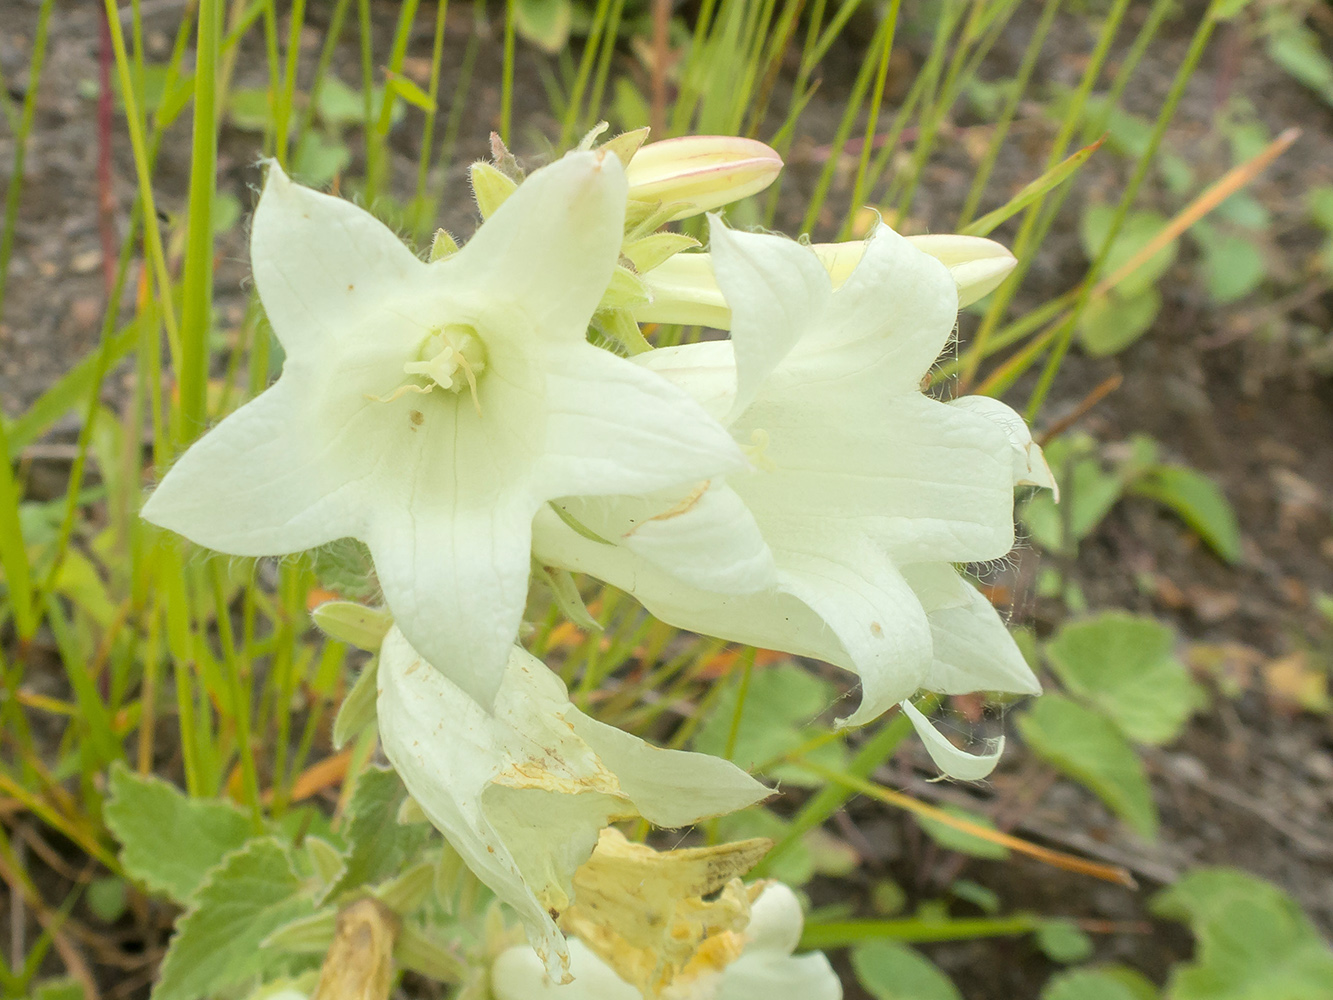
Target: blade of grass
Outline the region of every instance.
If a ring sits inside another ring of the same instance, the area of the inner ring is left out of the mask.
[[[902,919],[807,922],[798,948],[824,950],[846,947],[878,940],[890,940],[920,944],[925,943],[1019,936],[1037,931],[1047,922],[1046,918],[1030,914],[1017,914],[1012,916],[953,919],[907,918]]]
[[[1138,886],[1129,871],[1121,867],[1102,864],[1039,846],[1021,839],[957,817],[948,812],[854,775],[839,772],[803,759],[792,763],[797,766],[852,791],[949,826],[961,832],[987,840],[1055,867],[1133,888]]]
[[[1105,136],[1094,143],[1075,152],[1053,168],[1026,185],[1007,203],[960,230],[963,235],[986,236],[1005,221],[1044,197],[1049,192],[1073,177],[1084,164],[1103,144]]]

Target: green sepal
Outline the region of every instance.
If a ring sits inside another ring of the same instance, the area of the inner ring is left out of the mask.
[[[559,609],[564,616],[580,628],[591,631],[601,631],[603,627],[589,612],[570,573],[566,570],[547,566],[534,559],[532,563],[532,572],[549,587]]]
[[[518,187],[517,182],[504,174],[500,169],[482,160],[471,164],[470,177],[476,202],[483,219],[488,219]]]
[[[634,266],[637,271],[641,273],[655,268],[677,253],[687,249],[701,246],[698,240],[686,235],[672,232],[659,232],[644,237],[622,246],[622,253]]]
[[[333,741],[335,749],[339,749],[375,721],[378,691],[376,679],[378,662],[377,656],[368,662],[341,705],[334,722]]]
[[[386,609],[372,608],[352,601],[329,601],[319,605],[311,613],[312,618],[321,631],[331,638],[370,652],[376,652],[393,623],[392,615]]]

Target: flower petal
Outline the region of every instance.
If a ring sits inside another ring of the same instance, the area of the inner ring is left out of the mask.
[[[945,694],[962,694],[977,691],[996,691],[1037,695],[1041,693],[1041,686],[997,611],[986,598],[947,563],[906,566],[904,574],[925,608],[931,625],[934,657],[930,670],[922,685],[925,690]]]
[[[843,647],[862,682],[862,698],[857,710],[838,724],[845,726],[860,725],[872,720],[920,688],[932,658],[931,633],[924,609],[904,578],[890,562],[873,554],[866,544],[854,547],[827,539],[810,538],[810,554],[782,553],[779,576],[782,589],[799,599],[826,623]]]
[[[555,514],[543,508],[534,519],[534,550],[541,561],[594,576],[635,596],[657,618],[676,627],[748,645],[781,650],[849,667],[851,662],[834,635],[813,611],[793,596],[774,589],[743,595],[724,595],[697,588],[669,574],[619,545],[606,545],[583,538],[559,520]]]
[[[408,641],[430,663],[484,707],[490,708],[498,691],[511,648],[516,638],[528,591],[532,508],[526,497],[505,497],[489,508],[449,506],[450,494],[419,496],[413,509],[387,508],[380,511],[367,538],[387,604]]]
[[[149,521],[179,533],[204,546],[235,555],[276,555],[301,551],[359,531],[359,509],[363,495],[358,481],[364,470],[332,446],[343,428],[325,421],[310,405],[312,390],[307,375],[290,373],[210,430],[180,457],[145,503],[141,515]],[[359,413],[352,419],[358,423],[373,422],[379,414]]]
[[[546,446],[535,473],[535,496],[539,501],[577,495],[635,494],[673,487],[744,467],[748,462],[727,431],[687,394],[657,374],[589,344],[550,352],[543,365],[547,378]]]
[[[691,825],[703,819],[735,812],[768,798],[773,792],[731,762],[704,754],[658,748],[630,734],[590,718],[575,709],[564,716],[572,729],[596,754],[606,768],[616,775],[622,791],[634,804],[640,815],[655,826],[673,829]]]
[[[530,947],[519,946],[508,949],[497,958],[491,968],[490,987],[497,1000],[643,1000],[639,991],[627,983],[578,939],[571,939],[569,943],[571,983],[562,986],[551,982],[540,959]]]
[[[979,561],[1004,556],[1013,545],[1013,498],[1011,449],[1005,433],[993,421],[941,403],[915,392],[885,398],[858,379],[842,382],[768,389],[732,428],[738,439],[762,430],[769,442],[765,452],[774,469],[761,474],[732,476],[728,481],[753,512],[778,558],[789,537],[800,548],[805,537],[832,524],[848,527],[878,543],[899,564],[927,561]]]
[[[1014,481],[1016,485],[1031,485],[1054,490],[1058,502],[1058,485],[1039,445],[1034,442],[1030,429],[1022,416],[998,399],[982,396],[970,395],[951,400],[949,405],[990,419],[1006,431],[1014,452]]]
[[[576,151],[529,175],[461,250],[429,266],[486,309],[521,313],[535,337],[572,343],[584,340],[588,324],[608,284],[617,261],[622,240],[627,186],[619,158],[602,152]]]
[[[766,885],[756,900],[752,903],[750,921],[746,929],[747,950],[767,950],[789,955],[797,949],[803,929],[804,917],[800,901],[793,890],[783,883],[774,881]]]
[[[481,798],[505,760],[504,745],[506,738],[502,724],[419,656],[396,627],[387,634],[380,651],[378,712],[379,730],[384,750],[412,796],[477,877],[518,913],[533,944],[549,967],[569,961],[564,937],[530,887],[499,830],[494,827],[483,811]]]
[[[909,702],[903,700],[901,707],[908,717],[932,760],[945,776],[959,780],[968,781],[981,780],[992,772],[1002,755],[1005,741],[1003,736],[990,742],[990,749],[984,754],[974,755],[958,749],[943,736],[926,717]]]
[[[744,594],[768,588],[777,583],[775,559],[750,511],[734,491],[723,482],[705,482],[677,502],[644,521],[622,539],[624,545],[637,554],[691,585],[723,594]]]
[[[292,182],[276,162],[270,162],[265,186],[253,220],[250,245],[255,284],[272,328],[290,359],[325,351],[337,341],[354,339],[399,292],[420,281],[427,269],[394,233],[367,212],[344,199],[329,196]]]
[[[795,956],[762,951],[744,954],[724,971],[721,984],[716,995],[718,1000],[842,1000],[843,992],[840,981],[826,956],[818,952]]]
[[[957,287],[947,267],[881,223],[870,239],[861,261],[832,299],[832,306],[815,332],[803,338],[795,351],[808,378],[841,377],[853,372],[874,367],[883,391],[913,392],[950,340],[959,308]]]
[[[822,322],[832,296],[829,275],[811,249],[787,238],[772,235],[737,232],[726,227],[718,216],[710,216],[710,249],[716,279],[733,313],[731,336],[736,358],[737,390],[733,413],[741,413],[750,403],[769,376],[798,342]]]
[[[693,398],[714,418],[724,423],[732,410],[736,394],[736,375],[734,345],[728,340],[705,341],[665,348],[657,348],[637,356],[633,360],[643,367],[662,375]]]

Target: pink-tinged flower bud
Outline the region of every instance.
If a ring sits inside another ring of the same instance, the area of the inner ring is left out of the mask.
[[[764,189],[773,181],[783,166],[783,161],[774,149],[756,140],[727,136],[684,136],[643,145],[633,156],[626,171],[631,199],[669,203],[684,203],[673,219],[685,218],[734,202]]]

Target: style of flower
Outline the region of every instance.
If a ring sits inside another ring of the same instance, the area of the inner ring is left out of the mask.
[[[535,544],[540,559],[589,573],[635,594],[654,615],[678,627],[827,660],[861,675],[863,700],[847,724],[865,723],[921,688],[948,693],[985,689],[1037,693],[1039,685],[992,607],[951,566],[1003,557],[1013,545],[1014,484],[1052,485],[1040,453],[1019,416],[996,400],[940,402],[921,393],[922,379],[952,336],[958,293],[948,268],[884,225],[875,232],[856,268],[835,293],[824,265],[809,248],[784,238],[730,231],[714,217],[711,232],[712,265],[732,313],[732,339],[653,351],[635,360],[686,389],[724,423],[752,457],[751,469],[651,498],[565,499],[565,512],[614,546],[588,541],[551,514],[537,519]],[[979,777],[993,766],[996,754],[977,759],[957,751],[906,704],[938,765],[958,777]]]
[[[706,938],[685,970],[656,995],[661,1000],[842,1000],[842,986],[825,956],[820,953],[794,954],[804,926],[800,904],[793,890],[778,882],[765,882],[748,887],[753,897],[748,922],[741,931],[725,931]],[[556,985],[544,973],[542,963],[530,948],[518,947],[503,951],[492,967],[491,984],[496,1000],[640,1000],[645,994],[625,980],[580,939],[570,940],[572,984]]]
[[[383,749],[416,802],[482,882],[517,912],[543,965],[557,981],[565,977],[570,957],[556,921],[572,902],[574,873],[591,856],[600,834],[610,822],[641,817],[658,826],[675,828],[747,807],[767,797],[771,791],[728,761],[706,755],[657,748],[614,727],[593,720],[571,705],[562,681],[535,657],[513,645],[491,712],[420,656],[395,626],[383,640],[378,669],[378,722]]]
[[[688,395],[656,374],[587,343],[586,328],[613,274],[621,242],[628,185],[615,155],[578,151],[531,175],[459,251],[425,264],[365,210],[293,183],[273,164],[254,220],[251,247],[255,286],[286,357],[278,382],[196,441],[168,473],[144,506],[143,517],[213,549],[242,556],[293,553],[351,535],[367,543],[388,605],[411,642],[483,705],[493,699],[519,625],[529,583],[531,519],[552,497],[648,491],[742,467],[745,459],[731,439]]]

